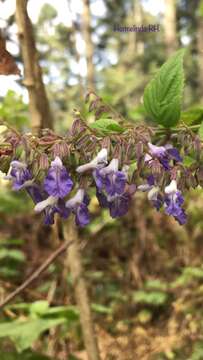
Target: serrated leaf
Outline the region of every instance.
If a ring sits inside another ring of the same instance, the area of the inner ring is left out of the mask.
[[[122,133],[124,130],[116,121],[112,119],[111,119],[103,118],[96,121],[92,124],[90,125],[91,127],[92,128],[104,134],[108,134],[113,132],[114,133]]]
[[[180,50],[165,63],[164,63],[155,76],[146,87],[144,93],[144,105],[146,110],[149,115],[156,123],[165,127],[169,128],[176,125],[180,119],[181,107],[181,99],[183,91],[184,83],[183,61],[184,49]]]

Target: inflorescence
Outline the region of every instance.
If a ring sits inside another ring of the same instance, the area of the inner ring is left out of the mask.
[[[95,193],[101,208],[108,208],[111,218],[117,218],[126,214],[130,208],[133,196],[140,192],[146,192],[149,201],[155,209],[171,216],[181,225],[186,223],[187,218],[184,208],[184,201],[183,194],[187,190],[203,184],[203,174],[201,149],[202,145],[199,137],[184,126],[181,131],[165,131],[148,127],[143,125],[137,126],[127,125],[122,132],[118,133],[113,130],[103,133],[87,125],[78,111],[76,112],[74,121],[70,130],[62,137],[47,129],[43,130],[41,136],[35,136],[31,134],[20,134],[15,130],[7,127],[3,140],[0,145],[0,169],[8,174],[4,177],[11,181],[13,190],[18,191],[24,189],[33,200],[35,204],[34,211],[44,213],[44,223],[50,225],[54,223],[55,213],[66,220],[72,213],[75,217],[75,223],[82,227],[88,224],[91,218],[88,207],[90,202],[90,197]],[[92,101],[91,108],[98,116],[101,111],[107,110]]]
[[[64,165],[60,156],[56,156],[45,174],[44,179],[40,182],[35,180],[30,167],[26,163],[16,159],[11,161],[9,170],[5,178],[11,180],[13,189],[17,191],[25,189],[35,203],[35,212],[44,212],[44,220],[45,224],[50,225],[54,223],[54,216],[57,212],[63,219],[67,219],[72,212],[75,216],[75,221],[78,226],[86,226],[90,221],[90,216],[88,208],[90,200],[88,193],[89,185],[94,186],[96,190],[96,196],[101,207],[109,209],[110,214],[112,218],[121,217],[127,213],[134,193],[141,191],[146,192],[149,200],[153,206],[158,210],[162,209],[168,215],[173,216],[182,226],[186,221],[186,215],[183,206],[184,200],[181,191],[178,186],[178,173],[175,169],[183,161],[177,149],[169,145],[161,146],[156,146],[149,142],[147,143],[147,151],[143,158],[142,171],[147,170],[142,175],[143,182],[140,184],[133,181],[133,176],[130,180],[130,164],[123,164],[121,169],[118,157],[108,158],[108,150],[104,146],[91,161],[76,167],[76,173],[79,177],[79,184],[84,176],[88,181],[83,181],[83,185],[74,186],[74,181],[71,177],[67,166]]]

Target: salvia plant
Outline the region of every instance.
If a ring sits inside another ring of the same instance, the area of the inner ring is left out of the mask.
[[[151,205],[158,211],[162,211],[166,214],[173,217],[181,225],[186,223],[187,217],[184,207],[184,194],[188,189],[203,185],[203,165],[201,135],[201,125],[198,135],[195,130],[198,126],[188,127],[181,119],[181,101],[184,85],[183,61],[184,51],[180,50],[163,65],[147,86],[144,92],[143,102],[148,118],[146,124],[133,125],[128,122],[113,109],[107,105],[95,93],[89,92],[86,98],[89,113],[95,121],[89,124],[85,117],[78,111],[74,109],[72,126],[62,137],[47,129],[42,130],[39,136],[28,133],[21,134],[7,125],[5,131],[2,135],[0,150],[0,169],[6,174],[5,178],[11,181],[13,190],[18,191],[25,190],[34,201],[34,211],[43,213],[45,224],[50,225],[54,223],[54,217],[57,212],[64,220],[74,213],[75,223],[79,226],[84,226],[88,224],[91,218],[88,208],[91,194],[95,191],[99,203],[102,208],[107,208],[112,218],[121,217],[128,212],[132,199],[139,192],[145,192]]]

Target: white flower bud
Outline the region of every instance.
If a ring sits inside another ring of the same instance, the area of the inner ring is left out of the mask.
[[[76,171],[79,173],[81,173],[85,172],[89,170],[94,170],[94,169],[102,167],[106,165],[107,163],[107,149],[105,148],[103,148],[92,161],[86,164],[82,165],[78,167],[77,167]]]
[[[75,195],[75,196],[71,198],[71,199],[66,202],[65,206],[68,208],[74,208],[75,206],[76,205],[82,203],[84,198],[85,193],[84,189],[79,189]]]
[[[56,204],[58,200],[58,198],[53,196],[49,196],[48,198],[36,204],[36,207],[35,205],[34,209],[36,212],[40,212],[44,210],[47,206],[52,206]]]
[[[176,180],[172,180],[170,184],[169,185],[165,187],[165,193],[168,194],[176,193],[177,191],[177,184]]]

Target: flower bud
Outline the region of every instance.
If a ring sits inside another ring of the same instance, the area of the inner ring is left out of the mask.
[[[49,160],[47,154],[43,153],[42,153],[39,158],[39,169],[45,170],[49,168]]]
[[[58,156],[58,157],[62,158],[68,155],[69,155],[69,148],[66,142],[64,141],[63,141],[59,143],[55,143],[52,148],[53,158],[54,156],[54,158]]]

